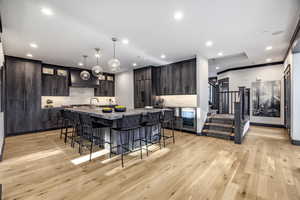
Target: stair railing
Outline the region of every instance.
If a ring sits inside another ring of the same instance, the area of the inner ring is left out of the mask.
[[[235,139],[234,137],[235,141],[236,144],[240,144],[242,143],[247,131],[249,127],[250,117],[250,89],[248,88],[243,87],[239,87],[239,101],[236,101],[234,104],[234,113]]]
[[[218,90],[218,86],[213,83],[212,84],[209,80],[208,84],[209,82],[209,103],[212,109],[218,109],[218,94],[217,96]]]
[[[234,114],[234,103],[238,101],[239,101],[239,91],[219,91],[217,95],[218,95],[218,113],[221,114]]]

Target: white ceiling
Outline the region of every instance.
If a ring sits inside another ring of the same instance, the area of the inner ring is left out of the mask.
[[[81,56],[85,54],[89,55],[89,66],[94,65],[96,61],[93,48],[97,47],[101,48],[103,55],[100,62],[108,71],[107,62],[113,55],[111,37],[128,38],[130,42],[127,46],[118,42],[117,49],[117,56],[120,60],[123,71],[133,68],[132,63],[137,62],[139,67],[147,65],[159,65],[193,57],[198,53],[211,59],[217,57],[218,52],[223,51],[225,56],[242,53],[247,53],[248,59],[228,63],[211,62],[210,73],[214,74],[218,65],[219,71],[232,67],[252,64],[265,63],[266,58],[270,58],[274,61],[281,61],[288,47],[290,39],[296,24],[300,9],[300,0],[183,0],[179,1],[167,0],[86,0],[2,0],[0,5],[4,31],[3,34],[4,50],[7,55],[26,57],[27,52],[33,54],[33,58],[48,63],[78,67],[77,63],[82,60]],[[184,19],[178,22],[173,19],[173,15],[178,9],[184,13]],[[44,7],[50,8],[54,11],[54,16],[44,16],[40,10]],[[209,48],[205,46],[205,41],[212,40],[215,44]],[[32,49],[29,45],[30,41],[38,44],[39,49]],[[274,48],[270,51],[265,51],[265,47],[270,45]],[[166,59],[159,58],[162,53],[166,55]],[[284,32],[278,35],[271,34],[278,31]]]

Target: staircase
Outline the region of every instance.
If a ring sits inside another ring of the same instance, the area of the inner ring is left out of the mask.
[[[208,116],[206,120],[205,124],[202,131],[202,135],[213,137],[230,140],[234,140],[234,115],[224,114],[213,114],[209,116]]]

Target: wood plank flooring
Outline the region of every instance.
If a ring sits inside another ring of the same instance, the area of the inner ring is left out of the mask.
[[[36,200],[43,199],[56,200],[60,199],[71,200],[83,199],[92,200],[108,199],[137,200],[165,200],[170,199],[175,200],[209,200],[213,199],[234,200],[240,199],[279,200],[300,200],[300,147],[291,145],[286,134],[283,129],[255,127],[252,125],[243,145],[237,145],[230,141],[207,137],[196,136],[191,134],[176,132],[176,144],[171,143],[161,150],[155,148],[148,158],[144,153],[144,159],[140,160],[138,155],[127,155],[125,162],[125,169],[121,168],[119,157],[109,160],[107,155],[95,159],[91,162],[86,162],[79,165],[72,164],[71,160],[79,157],[77,150],[65,145],[60,139],[57,131],[52,131],[7,138],[4,154],[4,161],[0,163],[0,184],[3,184],[3,199],[19,199]]]

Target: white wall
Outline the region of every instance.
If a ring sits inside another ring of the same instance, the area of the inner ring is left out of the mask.
[[[292,94],[291,101],[291,112],[292,110],[291,117],[291,135],[293,140],[297,140],[300,141],[300,104],[299,106],[300,100],[300,95],[299,91],[300,81],[300,53],[296,53],[298,54],[293,54],[291,57],[292,61],[291,62],[291,88],[291,96]]]
[[[201,132],[205,122],[209,108],[208,101],[209,97],[208,82],[208,59],[200,55],[197,55],[196,75],[197,99],[197,132],[199,133]]]
[[[251,112],[250,120],[251,122],[260,123],[270,124],[283,125],[284,123],[284,82],[283,78],[284,68],[282,65],[273,65],[271,66],[261,67],[241,70],[231,71],[218,75],[218,79],[227,78],[228,76],[229,80],[229,90],[233,91],[237,91],[239,86],[244,86],[247,88],[251,88],[250,91],[251,98],[250,103],[250,114]],[[281,118],[263,117],[256,117],[252,116],[252,83],[256,81],[258,78],[259,80],[264,81],[281,80]]]
[[[115,92],[116,102],[117,104],[126,106],[128,108],[134,108],[134,74],[132,69],[131,71],[129,71],[121,73],[115,75]]]

